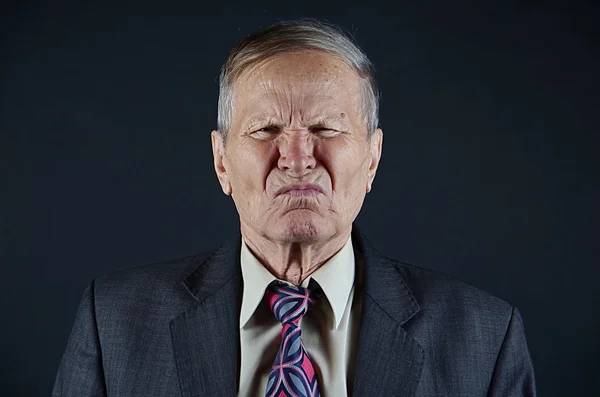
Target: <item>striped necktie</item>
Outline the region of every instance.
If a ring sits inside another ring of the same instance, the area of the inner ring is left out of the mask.
[[[282,324],[280,347],[268,379],[265,397],[295,396],[300,397],[320,397],[315,371],[302,341],[299,323],[304,314],[308,311],[317,297],[315,293],[305,288],[277,283],[268,287],[265,293],[265,298],[271,310]]]

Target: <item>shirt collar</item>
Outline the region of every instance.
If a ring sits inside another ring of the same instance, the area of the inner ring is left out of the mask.
[[[319,285],[327,298],[333,311],[335,328],[337,329],[342,319],[355,278],[355,257],[351,238],[350,237],[341,250],[326,262],[302,283],[301,287],[307,287],[311,279],[315,280]],[[278,280],[258,260],[251,252],[242,237],[240,261],[244,285],[240,316],[240,329],[245,326],[262,300],[266,289],[271,282]]]

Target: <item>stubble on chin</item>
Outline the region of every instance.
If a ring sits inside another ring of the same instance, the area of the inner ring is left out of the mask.
[[[276,220],[276,226],[274,225],[277,230],[273,230],[283,242],[303,242],[308,243],[318,241],[326,228],[324,223],[323,215],[315,212],[314,210],[304,209],[297,209],[288,211]]]
[[[304,242],[317,241],[319,233],[318,228],[314,221],[310,219],[291,219],[285,222],[283,233],[283,237],[289,242]]]

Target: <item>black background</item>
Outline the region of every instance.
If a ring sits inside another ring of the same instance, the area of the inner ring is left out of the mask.
[[[584,2],[541,6],[483,2],[420,2],[418,6],[381,1],[343,2],[215,2],[181,6],[175,3],[54,1],[4,4],[2,13],[0,153],[1,177],[0,376],[3,396],[49,396],[82,291],[92,278],[126,267],[183,256],[216,247],[236,232],[238,220],[232,202],[222,194],[212,167],[210,132],[216,125],[217,74],[231,47],[247,33],[282,19],[318,16],[350,30],[375,64],[382,92],[381,123],[384,130],[383,157],[375,183],[357,222],[382,253],[456,276],[513,303],[522,311],[541,396],[585,396],[598,394],[600,342],[598,167],[599,70],[598,7]]]

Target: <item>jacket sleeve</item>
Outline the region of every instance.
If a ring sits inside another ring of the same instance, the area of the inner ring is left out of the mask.
[[[95,397],[106,396],[106,389],[102,365],[101,353],[96,320],[94,297],[94,283],[92,283],[83,294],[73,327],[67,345],[66,350],[61,360],[52,395],[54,397]]]
[[[491,397],[522,397],[520,396],[532,397],[536,397],[536,390],[533,366],[526,341],[523,323],[520,313],[517,309],[513,307],[512,313],[502,345],[497,359],[488,394]]]

